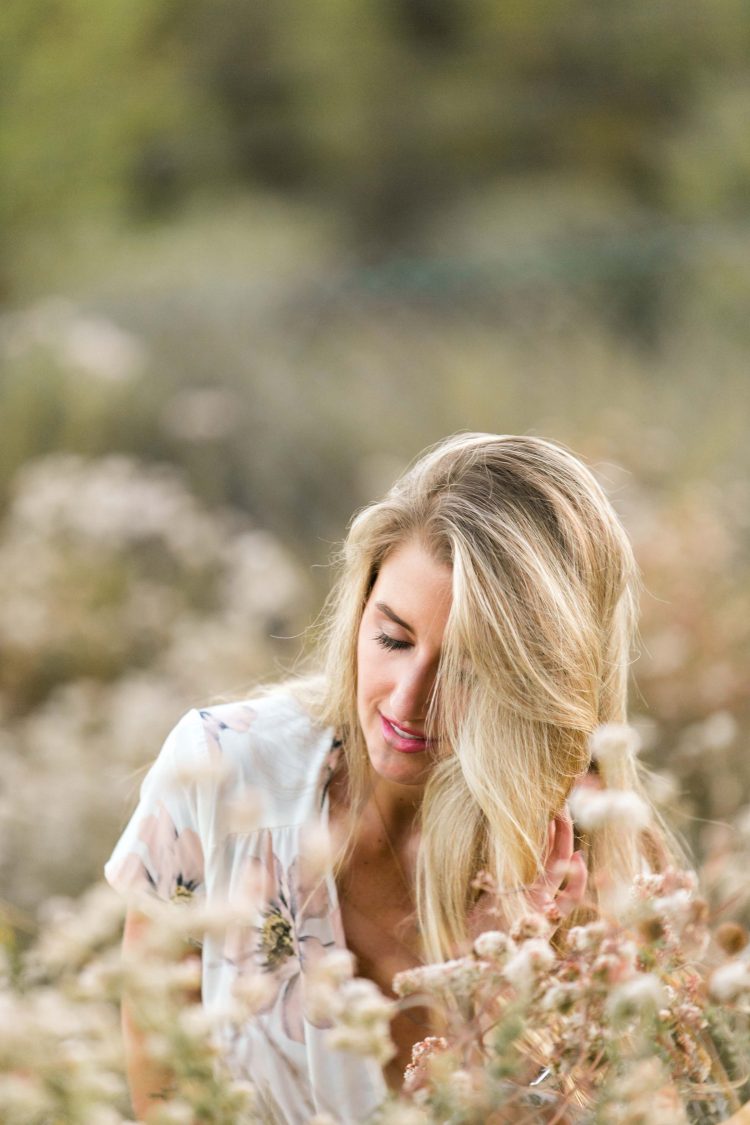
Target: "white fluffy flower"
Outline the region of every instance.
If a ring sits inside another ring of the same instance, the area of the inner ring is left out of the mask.
[[[598,727],[591,735],[589,739],[589,747],[593,759],[606,770],[610,766],[629,761],[639,752],[641,744],[640,736],[634,728],[626,724],[614,723],[607,723]]]
[[[646,785],[649,796],[654,803],[660,806],[667,806],[673,803],[678,799],[680,792],[680,785],[676,777],[668,771],[651,771],[646,777]]]
[[[585,786],[576,788],[570,793],[569,802],[571,814],[578,825],[585,831],[594,831],[605,826],[621,827],[639,830],[646,828],[650,822],[651,816],[649,807],[637,794],[629,790],[608,789],[600,790]]]
[[[156,1063],[168,1065],[172,1057],[173,1045],[168,1035],[161,1031],[151,1031],[146,1034],[145,1040],[145,1044],[149,1057]]]
[[[304,875],[307,880],[323,879],[332,866],[332,845],[331,838],[328,828],[321,823],[308,823],[302,827],[300,837],[301,854],[300,859]]]
[[[251,1082],[241,1079],[232,1081],[231,1086],[231,1090],[234,1098],[238,1105],[239,1111],[243,1113],[251,1113],[257,1109],[258,1101],[257,1088]]]
[[[22,1121],[43,1120],[48,1114],[53,1115],[53,1103],[41,1080],[32,1075],[12,1074],[0,1075],[0,1108],[3,1114],[3,1119],[9,1121]]]
[[[463,1103],[470,1101],[474,1093],[474,1085],[471,1073],[465,1069],[457,1069],[450,1074],[449,1083],[452,1093]]]
[[[418,1106],[396,1101],[384,1104],[379,1118],[383,1125],[428,1125],[433,1117]],[[418,1091],[413,1096],[416,1100],[422,1091]]]
[[[186,1101],[176,1099],[165,1102],[159,1107],[157,1120],[160,1125],[192,1125],[195,1119],[194,1108]]]
[[[687,919],[695,898],[691,891],[684,888],[680,888],[668,895],[655,898],[652,902],[651,906],[655,914],[661,917],[667,918],[675,924],[679,925]]]
[[[702,724],[700,734],[700,739],[704,747],[711,751],[721,751],[730,746],[737,736],[738,730],[738,723],[731,713],[725,710],[712,713]]]
[[[306,1007],[309,1018],[316,1024],[322,1026],[334,1022],[340,1018],[342,1010],[342,998],[339,989],[324,980],[311,979],[307,982],[306,997]]]
[[[209,1038],[221,1024],[243,1024],[246,1019],[246,1014],[237,1002],[227,1001],[220,1007],[207,1009],[198,1004],[192,1004],[180,1010],[177,1016],[177,1021],[182,1032],[198,1045]]]
[[[657,1011],[665,1005],[668,997],[662,982],[653,974],[638,973],[611,991],[608,1001],[608,1012],[616,1019],[628,1018],[647,1011]]]
[[[635,1060],[616,1077],[612,1090],[612,1100],[607,1106],[607,1121],[647,1123],[651,1125],[688,1125],[688,1118],[677,1094],[676,1087],[664,1062],[653,1055],[648,1059]]]
[[[354,959],[352,954],[345,950],[331,950],[315,965],[311,967],[307,980],[306,1001],[310,1016],[317,1023],[322,1024],[339,1019],[346,1004],[346,993],[342,986],[351,981],[354,969]]]
[[[529,989],[538,977],[552,966],[555,960],[555,954],[548,942],[540,938],[533,938],[524,942],[506,963],[503,969],[503,975],[513,986],[522,991]]]
[[[572,927],[568,932],[567,938],[570,948],[578,952],[586,952],[600,945],[607,933],[607,926],[605,922],[598,920],[585,925]]]
[[[570,1011],[580,999],[582,990],[580,982],[561,983],[555,981],[545,992],[542,1002],[542,1008],[549,1011],[557,1011],[563,1013]]]
[[[202,979],[202,964],[199,956],[195,955],[184,958],[175,963],[168,963],[162,967],[170,987],[180,991],[185,990],[196,990],[200,988]]]
[[[395,1012],[396,1005],[382,993],[374,983],[364,978],[358,978],[342,983],[340,991],[347,1020],[351,1025],[369,1027],[380,1021],[389,1021]]]
[[[710,980],[710,992],[713,998],[722,1003],[727,1003],[735,1000],[739,997],[750,992],[750,967],[746,961],[734,959],[721,966],[714,971]]]
[[[310,970],[309,978],[336,986],[352,978],[354,969],[354,958],[350,951],[341,949],[329,950]]]
[[[374,983],[366,979],[357,978],[342,982],[336,995],[333,1014],[337,1024],[327,1033],[327,1042],[331,1048],[344,1050],[375,1059],[383,1065],[393,1058],[395,1051],[390,1033],[390,1021],[396,1011],[396,1004],[384,995]]]
[[[383,1065],[394,1057],[395,1051],[387,1025],[379,1024],[370,1027],[350,1026],[341,1024],[326,1032],[326,1041],[329,1047],[335,1050],[342,1050],[366,1057],[372,1057]]]
[[[501,931],[488,930],[478,935],[473,944],[474,951],[478,957],[490,961],[502,959],[515,951],[515,943],[507,934]]]

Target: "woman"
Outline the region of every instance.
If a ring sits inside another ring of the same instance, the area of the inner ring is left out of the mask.
[[[142,789],[141,802],[106,869],[110,882],[126,891],[147,888],[164,898],[199,894],[219,903],[250,890],[263,904],[256,923],[203,941],[203,1004],[220,1010],[248,974],[264,973],[270,987],[261,1012],[225,1049],[235,1071],[257,1084],[271,1112],[289,1122],[304,1121],[319,1108],[345,1121],[361,1121],[401,1079],[413,1043],[430,1033],[422,1013],[400,1012],[391,1024],[398,1055],[386,1068],[330,1049],[308,1003],[308,981],[326,950],[350,949],[358,970],[388,994],[393,973],[424,961],[452,957],[488,921],[490,904],[477,888],[477,875],[486,871],[501,890],[505,921],[553,897],[564,914],[581,899],[587,878],[594,901],[609,880],[630,879],[642,864],[643,841],[638,833],[598,834],[595,853],[573,853],[573,829],[564,803],[572,785],[589,769],[588,737],[600,723],[624,721],[637,580],[630,544],[611,506],[590,471],[566,449],[540,438],[470,434],[451,437],[422,456],[385,497],[356,516],[345,544],[340,577],[327,606],[323,677],[264,692],[249,702],[190,713],[173,731]],[[143,1115],[165,1079],[150,1068],[133,1022],[127,1023],[135,1110]],[[334,865],[315,881],[305,860],[309,825],[319,821],[341,842]],[[262,795],[262,807],[252,831],[237,831],[228,814],[251,790]],[[631,759],[622,760],[608,784],[641,790]],[[145,923],[133,910],[126,926],[125,947],[137,946]]]

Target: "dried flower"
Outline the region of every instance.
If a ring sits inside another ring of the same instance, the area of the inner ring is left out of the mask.
[[[418,967],[400,972],[394,978],[392,984],[397,996],[404,997],[422,992],[439,996],[453,995],[462,996],[470,994],[487,967],[486,963],[471,957],[466,957]]]
[[[726,922],[719,926],[714,935],[716,942],[725,954],[734,956],[743,950],[747,945],[750,939],[747,930],[737,922]]]
[[[510,936],[514,942],[520,943],[532,938],[549,938],[554,928],[545,914],[538,912],[523,915],[510,929]]]
[[[428,1078],[427,1068],[430,1059],[445,1052],[448,1048],[448,1042],[446,1038],[429,1036],[413,1045],[411,1060],[405,1071],[404,1080],[404,1091],[411,1094],[423,1087]]]

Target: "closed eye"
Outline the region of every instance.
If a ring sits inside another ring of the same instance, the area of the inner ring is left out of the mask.
[[[411,647],[410,642],[396,639],[381,631],[375,635],[376,642],[385,649],[390,651],[403,650]]]

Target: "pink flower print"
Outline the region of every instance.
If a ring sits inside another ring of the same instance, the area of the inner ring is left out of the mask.
[[[221,735],[223,731],[230,730],[239,733],[245,733],[251,727],[255,716],[255,711],[253,707],[246,703],[221,705],[217,708],[199,710],[211,757],[214,761],[221,756]]]
[[[189,828],[178,831],[164,805],[160,803],[157,813],[145,817],[141,823],[138,838],[148,849],[148,865],[138,854],[130,853],[111,877],[114,883],[130,890],[144,890],[156,894],[162,899],[176,901],[190,899],[204,880],[204,860],[200,840],[196,832]]]
[[[334,910],[324,883],[308,884],[302,873],[303,866],[297,856],[286,871],[272,849],[273,843],[271,832],[267,832],[264,844],[265,856],[247,857],[243,885],[260,891],[261,909],[256,927],[235,927],[227,937],[224,954],[237,968],[239,972],[260,970],[271,975],[276,986],[275,991],[261,1012],[267,1012],[278,1005],[285,1034],[294,1041],[304,1042],[304,975],[328,950],[336,946],[336,940],[324,942],[311,931],[310,922],[334,915]]]

